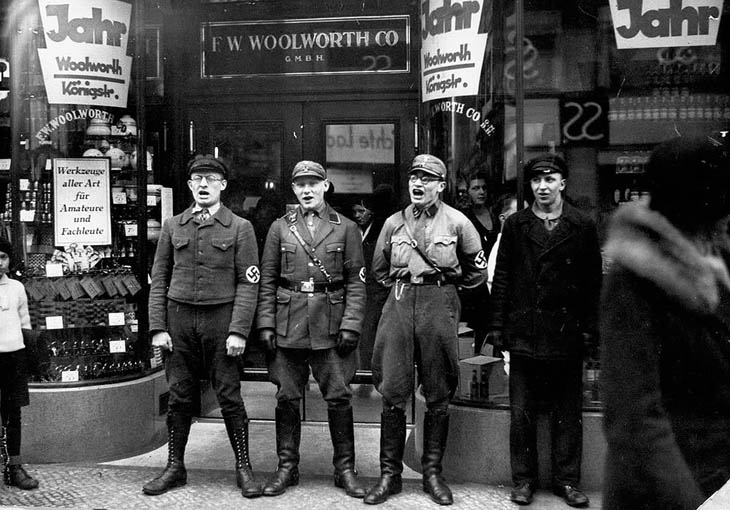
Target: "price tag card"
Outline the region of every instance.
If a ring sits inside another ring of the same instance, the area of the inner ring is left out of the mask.
[[[122,191],[123,192],[113,192],[112,195],[112,204],[119,205],[123,205],[127,204],[127,197],[126,192]]]
[[[133,237],[138,235],[137,232],[137,225],[138,224],[135,223],[131,224],[125,224],[124,226],[125,236],[128,237]]]
[[[34,210],[20,210],[20,221],[23,222],[33,222],[35,218],[36,211]]]
[[[130,331],[135,333],[138,332],[138,324],[134,323],[129,326],[130,327]]]
[[[61,378],[62,382],[75,382],[79,381],[79,374],[78,370],[73,370],[71,371],[63,371],[61,375]]]
[[[6,171],[10,170],[11,163],[11,159],[7,158],[3,158],[1,159],[0,160],[0,170],[6,170]]]
[[[108,315],[108,326],[121,326],[125,325],[125,316],[124,312],[110,312]]]
[[[126,352],[126,342],[123,340],[111,340],[109,343],[109,352],[112,353],[122,353]]]
[[[59,263],[53,263],[49,262],[45,264],[46,277],[58,277],[63,276],[63,265]]]
[[[29,179],[25,179],[21,178],[18,182],[18,187],[20,191],[25,191],[29,190],[30,183]]]
[[[53,329],[63,329],[63,316],[45,316],[46,329],[50,330]]]
[[[153,195],[147,195],[147,206],[153,207],[156,206],[156,197]]]

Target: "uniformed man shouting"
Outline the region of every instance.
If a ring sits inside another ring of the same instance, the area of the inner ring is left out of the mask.
[[[461,310],[457,287],[466,291],[477,288],[486,278],[487,261],[477,231],[464,214],[440,201],[439,194],[445,189],[446,169],[441,160],[431,155],[419,155],[414,158],[409,171],[409,189],[411,205],[387,219],[378,240],[372,268],[377,280],[391,289],[377,330],[372,365],[374,382],[383,399],[380,452],[381,478],[364,499],[367,504],[379,504],[402,489],[401,473],[406,431],[405,406],[413,387],[413,365],[417,367],[427,407],[425,419],[422,463],[423,469],[423,488],[435,502],[444,505],[453,504],[452,493],[441,477],[441,463],[448,433],[448,406],[458,384],[458,324]]]
[[[268,352],[268,367],[270,380],[277,386],[276,433],[278,468],[265,485],[263,493],[267,496],[277,496],[299,481],[300,403],[311,370],[328,405],[328,421],[334,449],[334,483],[352,497],[362,498],[366,494],[356,478],[353,421],[350,384],[356,369],[356,354],[365,304],[365,274],[359,227],[354,222],[340,215],[325,202],[324,195],[330,186],[325,170],[317,162],[299,161],[292,171],[292,188],[299,203],[298,207],[273,223],[268,233],[262,256],[257,324],[264,349]]]

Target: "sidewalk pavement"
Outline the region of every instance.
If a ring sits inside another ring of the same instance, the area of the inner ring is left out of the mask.
[[[40,480],[40,488],[33,491],[22,491],[14,487],[0,487],[0,508],[66,508],[98,510],[155,509],[193,510],[204,509],[224,510],[245,508],[274,510],[365,509],[362,501],[348,497],[332,484],[331,446],[327,423],[303,423],[302,430],[300,484],[287,490],[284,495],[271,498],[243,499],[235,485],[234,460],[222,420],[203,420],[193,424],[185,458],[188,471],[188,485],[154,497],[144,495],[140,489],[146,481],[158,475],[166,463],[167,449],[166,444],[151,452],[130,458],[101,463],[39,464],[27,466],[29,472]],[[472,483],[449,483],[454,495],[453,509],[511,509],[520,508],[508,500],[510,488]],[[250,441],[251,459],[257,479],[264,480],[276,467],[274,422],[257,421],[250,424]],[[355,435],[357,462],[360,476],[368,486],[374,484],[379,474],[379,427],[372,425],[356,425]],[[376,507],[382,510],[439,508],[421,489],[420,474],[406,467],[404,471],[404,488],[402,493],[391,497],[387,502]],[[538,491],[530,510],[564,510],[568,508],[561,499],[546,491]],[[600,509],[600,493],[589,493],[592,509]]]

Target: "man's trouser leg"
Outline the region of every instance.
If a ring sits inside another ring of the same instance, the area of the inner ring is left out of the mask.
[[[380,461],[381,476],[377,483],[369,491],[364,500],[365,504],[379,504],[385,502],[390,495],[400,493],[402,489],[403,456],[405,447],[406,431],[406,417],[403,409],[392,406],[385,406],[381,415]]]
[[[517,486],[528,483],[535,489],[538,481],[537,436],[536,420],[537,416],[533,382],[536,376],[533,371],[536,370],[535,364],[532,360],[512,355],[511,362],[509,383],[511,416],[510,427],[510,452],[513,483]]]
[[[166,467],[160,476],[146,483],[143,487],[143,492],[148,495],[157,495],[162,494],[173,488],[185,485],[187,481],[187,476],[184,464],[184,455],[192,420],[190,415],[173,411],[169,411],[167,416],[168,438],[168,459]]]
[[[551,387],[552,406],[551,425],[552,451],[552,483],[554,488],[568,485],[576,487],[580,484],[583,433],[582,422],[582,359],[563,362],[556,362],[556,367],[551,377],[552,382]]]

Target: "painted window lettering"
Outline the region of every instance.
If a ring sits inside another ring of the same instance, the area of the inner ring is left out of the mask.
[[[106,33],[106,45],[121,47],[121,39],[123,34],[127,33],[127,26],[123,23],[102,18],[102,8],[91,8],[92,18],[77,18],[69,20],[69,4],[53,5],[46,5],[46,14],[57,17],[58,29],[49,31],[45,34],[54,42],[59,43],[68,38],[77,43],[104,44],[104,33]]]
[[[424,18],[422,34],[422,39],[426,40],[429,35],[434,36],[448,32],[471,28],[473,16],[480,12],[481,7],[479,1],[471,1],[457,2],[452,4],[451,0],[443,0],[443,5],[431,11],[430,4],[430,0],[425,0],[422,4],[422,11],[424,14]]]
[[[684,35],[692,36],[709,34],[710,20],[719,18],[720,12],[716,6],[703,6],[697,7],[683,6],[683,0],[671,0],[668,8],[648,10],[642,13],[643,0],[617,0],[617,10],[628,10],[630,18],[629,25],[617,26],[616,31],[621,37],[629,39],[635,37],[640,33],[649,38],[664,37],[678,37]],[[683,34],[683,27],[686,21],[687,33]]]

